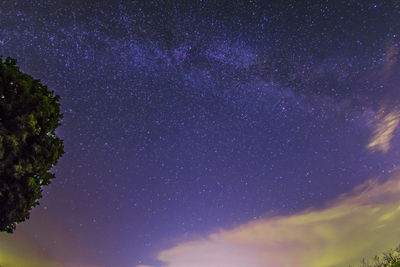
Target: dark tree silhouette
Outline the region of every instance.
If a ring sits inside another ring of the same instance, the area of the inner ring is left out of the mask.
[[[359,267],[400,267],[400,244],[396,249],[387,251],[381,256],[376,256],[371,260],[362,259],[360,264],[356,266]],[[353,265],[348,266],[353,267]]]
[[[20,72],[15,59],[8,58],[4,61],[0,57],[0,231],[12,233],[18,223],[22,222],[29,218],[30,210],[35,206],[39,204],[38,200],[42,197],[42,186],[47,186],[55,175],[49,171],[57,162],[59,158],[63,153],[63,142],[55,134],[55,129],[59,126],[62,115],[60,111],[59,96],[48,90],[47,86],[41,84],[41,82],[24,73]]]

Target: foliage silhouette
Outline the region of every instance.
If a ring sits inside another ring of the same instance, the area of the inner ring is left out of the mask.
[[[4,61],[0,56],[0,231],[12,233],[18,223],[22,222],[29,218],[30,210],[35,206],[39,204],[39,200],[42,196],[42,186],[48,185],[51,179],[55,177],[49,170],[55,165],[63,153],[63,141],[55,135],[55,130],[60,124],[62,117],[60,111],[59,96],[48,90],[47,86],[41,84],[41,82],[24,73],[20,72],[15,59],[8,58]]]
[[[371,260],[362,259],[360,264],[356,266],[359,267],[400,267],[400,244],[396,249],[386,252],[381,256],[376,256]]]

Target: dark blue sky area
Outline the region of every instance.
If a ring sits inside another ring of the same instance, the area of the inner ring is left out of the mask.
[[[316,207],[372,177],[383,177],[400,159],[399,151],[391,150],[387,153],[369,152],[366,147],[374,130],[369,122],[383,106],[391,110],[398,104],[400,10],[399,1],[271,1],[193,1],[7,1],[0,1],[0,55],[15,57],[22,70],[39,79],[61,96],[64,119],[58,133],[64,140],[66,153],[55,168],[57,177],[46,190],[45,198],[34,212],[27,231],[52,253],[69,259],[82,258],[89,262],[113,267],[132,266],[142,263],[152,264],[156,253],[179,239],[246,222],[273,214],[289,214],[310,207]],[[52,220],[59,220],[62,230],[91,253],[64,252],[60,240],[46,232]]]

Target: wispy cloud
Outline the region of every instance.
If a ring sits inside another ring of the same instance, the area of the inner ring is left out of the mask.
[[[0,266],[3,267],[89,267],[101,267],[101,265],[89,263],[90,261],[85,258],[88,248],[72,239],[63,226],[56,218],[43,214],[38,214],[41,210],[36,210],[31,215],[31,220],[23,224],[17,225],[16,231],[12,234],[0,233]],[[44,237],[37,234],[37,227],[46,227],[46,233],[49,238],[55,238],[56,242],[52,242],[51,245],[41,242]],[[84,256],[77,255],[76,250],[83,251]],[[35,220],[36,215],[40,215],[41,220]]]
[[[371,150],[375,151],[376,150],[383,152],[388,152],[390,148],[390,144],[393,137],[396,129],[399,125],[400,121],[400,112],[396,110],[386,114],[383,109],[378,112],[376,117],[372,123],[375,129],[372,137],[367,147]]]
[[[250,223],[227,230],[221,230],[207,236],[190,241],[183,242],[158,254],[158,259],[163,262],[163,267],[246,267],[311,266],[345,266],[351,263],[355,263],[365,256],[371,256],[384,250],[395,247],[399,243],[400,229],[398,225],[400,218],[400,174],[380,185],[376,180],[371,180],[356,188],[351,194],[343,195],[321,210],[309,210],[290,216],[271,218]]]
[[[385,80],[389,79],[395,72],[396,74],[396,66],[399,62],[399,60],[400,50],[398,46],[392,43],[387,46],[384,58],[383,59],[383,67],[382,72],[383,70],[383,76]]]
[[[14,234],[10,235],[11,234],[0,233],[0,266],[8,267],[19,266],[42,267],[67,267],[53,258],[50,254],[38,244],[35,240],[31,238],[23,232],[17,230]]]

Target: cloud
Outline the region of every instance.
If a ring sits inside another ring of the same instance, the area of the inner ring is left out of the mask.
[[[342,195],[324,208],[319,210],[308,210],[291,216],[275,217],[257,221],[226,230],[220,230],[205,237],[183,242],[158,254],[158,259],[163,262],[163,267],[266,267],[297,266],[311,267],[315,266],[322,267],[346,266],[352,263],[356,263],[364,257],[370,257],[385,250],[396,247],[400,242],[400,229],[398,225],[400,218],[400,174],[383,183],[379,183],[375,180],[370,180],[354,189],[353,193]]]
[[[28,235],[21,231],[17,231],[11,235],[10,234],[0,233],[0,266],[5,267],[23,266],[36,267],[66,267],[66,266],[57,261],[47,252],[33,239],[28,236]]]
[[[0,233],[0,266],[3,267],[95,267],[101,267],[100,265],[92,264],[87,255],[90,251],[80,242],[73,238],[71,233],[66,230],[65,227],[59,219],[45,212],[39,207],[31,212],[30,220],[18,225],[16,231],[12,234]],[[83,256],[76,252],[81,251]],[[42,231],[39,229],[45,229]]]
[[[394,74],[396,74],[396,66],[399,62],[400,50],[398,46],[398,45],[391,43],[387,46],[386,50],[385,55],[383,59],[383,76],[386,81],[389,78]]]
[[[395,110],[387,114],[386,115],[383,109],[378,112],[378,114],[372,123],[374,125],[375,129],[373,136],[367,146],[372,151],[378,150],[385,153],[389,151],[390,147],[390,143],[394,135],[395,130],[399,126],[400,118],[400,112]]]

